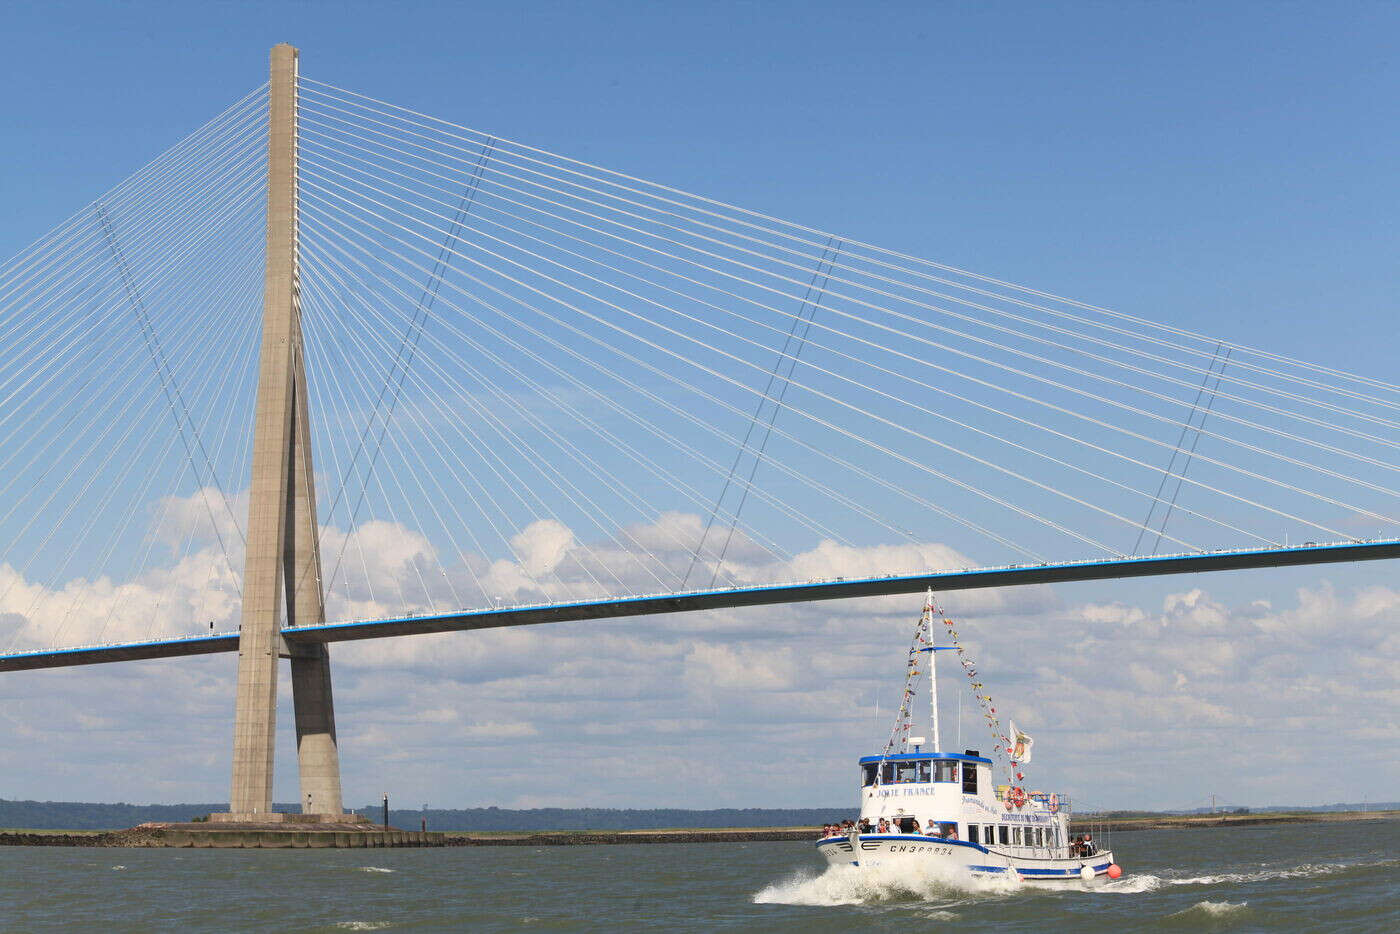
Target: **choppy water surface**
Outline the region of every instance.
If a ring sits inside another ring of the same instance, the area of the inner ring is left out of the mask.
[[[813,847],[806,843],[717,844],[355,851],[227,851],[0,848],[0,929],[29,931],[49,928],[141,931],[162,928],[198,931],[448,931],[682,930],[715,928],[774,931],[974,931],[1002,929],[1092,931],[1400,931],[1400,821],[1120,833],[1111,842],[1128,875],[1090,890],[1054,891],[998,886],[958,887],[936,878],[823,870]]]

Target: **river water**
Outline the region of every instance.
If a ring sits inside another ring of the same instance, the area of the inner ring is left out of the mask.
[[[566,931],[722,929],[736,931],[1047,931],[1400,931],[1400,821],[1270,826],[1223,830],[1163,830],[1117,833],[1110,842],[1127,875],[1116,882],[1070,891],[954,886],[938,879],[824,869],[812,845],[804,843],[701,844],[369,850],[268,851],[0,848],[0,930],[205,931]]]

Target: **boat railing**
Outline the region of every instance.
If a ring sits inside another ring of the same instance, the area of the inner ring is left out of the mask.
[[[1056,803],[1056,809],[1067,811],[1071,809],[1071,800],[1068,794],[1055,794],[1036,791],[1028,793],[1026,797],[1029,801],[1036,802],[1048,808],[1053,797]],[[1000,802],[1005,802],[1010,792],[1011,785],[996,785],[994,791],[995,799]]]

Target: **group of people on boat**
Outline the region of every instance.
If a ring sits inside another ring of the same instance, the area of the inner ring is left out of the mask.
[[[1088,857],[1093,856],[1097,852],[1092,840],[1092,835],[1087,833],[1076,836],[1070,845],[1070,853],[1071,857]]]
[[[866,818],[855,821],[849,819],[824,825],[822,829],[822,838],[848,835],[855,831],[861,834],[906,834],[919,835],[948,840],[958,840],[957,822],[937,822],[930,820],[926,829],[922,829],[917,818],[900,816],[890,819],[882,817],[874,824]]]

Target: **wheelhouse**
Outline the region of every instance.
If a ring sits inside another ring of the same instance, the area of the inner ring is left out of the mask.
[[[933,753],[907,753],[865,757],[859,760],[863,787],[910,784],[950,784],[961,783],[963,794],[978,794],[978,766],[991,767],[992,761],[970,750],[969,754]]]

